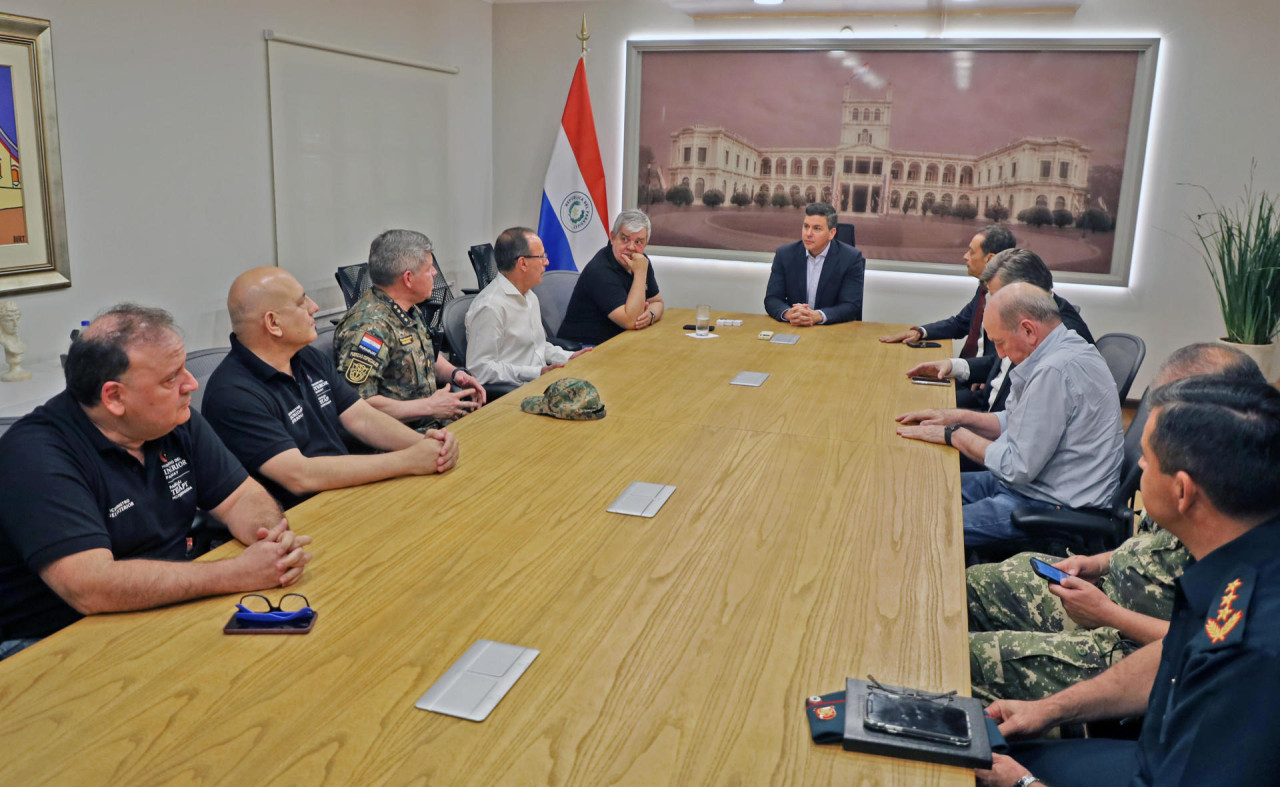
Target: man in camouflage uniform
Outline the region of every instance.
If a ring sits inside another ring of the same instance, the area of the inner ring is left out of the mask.
[[[464,368],[454,366],[440,354],[437,358],[425,323],[417,304],[429,298],[433,287],[434,265],[432,242],[423,234],[407,230],[386,230],[371,243],[368,268],[372,287],[343,317],[335,331],[334,348],[337,369],[371,405],[421,431],[438,428],[484,404],[486,396],[483,386]],[[449,390],[450,383],[462,389],[455,393]]]
[[[988,700],[1001,699],[1033,700],[1043,698],[1098,674],[1140,646],[1164,637],[1174,598],[1174,583],[1191,557],[1178,539],[1143,515],[1134,536],[1109,553],[1063,558],[1024,552],[998,564],[976,565],[967,570],[972,695]],[[1190,375],[1219,374],[1238,380],[1258,381],[1263,379],[1255,363],[1242,353],[1219,344],[1201,343],[1179,349],[1164,363],[1152,385],[1156,387]],[[1051,585],[1033,572],[1029,562],[1034,556],[1074,575],[1060,585]]]

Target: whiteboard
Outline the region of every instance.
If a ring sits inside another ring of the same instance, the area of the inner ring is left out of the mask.
[[[337,267],[367,261],[369,245],[377,233],[396,227],[424,232],[438,249],[454,248],[446,154],[448,150],[448,74],[271,40],[267,41],[277,264],[294,274],[323,309],[344,305],[333,275]]]

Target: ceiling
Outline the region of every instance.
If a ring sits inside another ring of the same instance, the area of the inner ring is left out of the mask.
[[[1073,12],[1081,5],[1081,0],[786,0],[776,5],[760,5],[751,0],[662,0],[673,8],[695,17],[742,16],[836,16],[936,14],[1042,12],[1046,11]],[[566,0],[486,0],[498,4],[542,2],[562,2]]]

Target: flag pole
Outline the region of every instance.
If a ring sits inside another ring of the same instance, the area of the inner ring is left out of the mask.
[[[581,30],[576,37],[581,43],[581,55],[584,56],[587,52],[587,42],[590,37],[586,22],[586,15],[584,12],[582,19]]]

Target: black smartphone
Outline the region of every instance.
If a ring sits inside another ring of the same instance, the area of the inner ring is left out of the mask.
[[[1034,573],[1052,584],[1061,584],[1061,580],[1070,575],[1037,558],[1030,558],[1030,563]]]
[[[275,621],[267,623],[256,623],[239,621],[234,613],[224,628],[224,634],[306,634],[310,632],[319,613],[314,611],[310,616],[296,620],[286,621]]]
[[[877,692],[867,694],[864,721],[864,727],[882,732],[957,746],[968,746],[971,741],[971,729],[967,713],[960,707],[925,698],[898,696]]]
[[[915,384],[930,385],[945,386],[949,387],[952,384],[950,380],[940,380],[934,377],[924,376],[911,376],[910,381]]]
[[[683,330],[690,331],[695,331],[697,326],[692,324],[688,324],[683,326]],[[714,332],[716,327],[712,325],[708,327],[708,330]]]
[[[913,342],[909,341],[905,342],[906,346],[914,348],[940,348],[941,344],[937,342],[927,341],[919,341]]]

